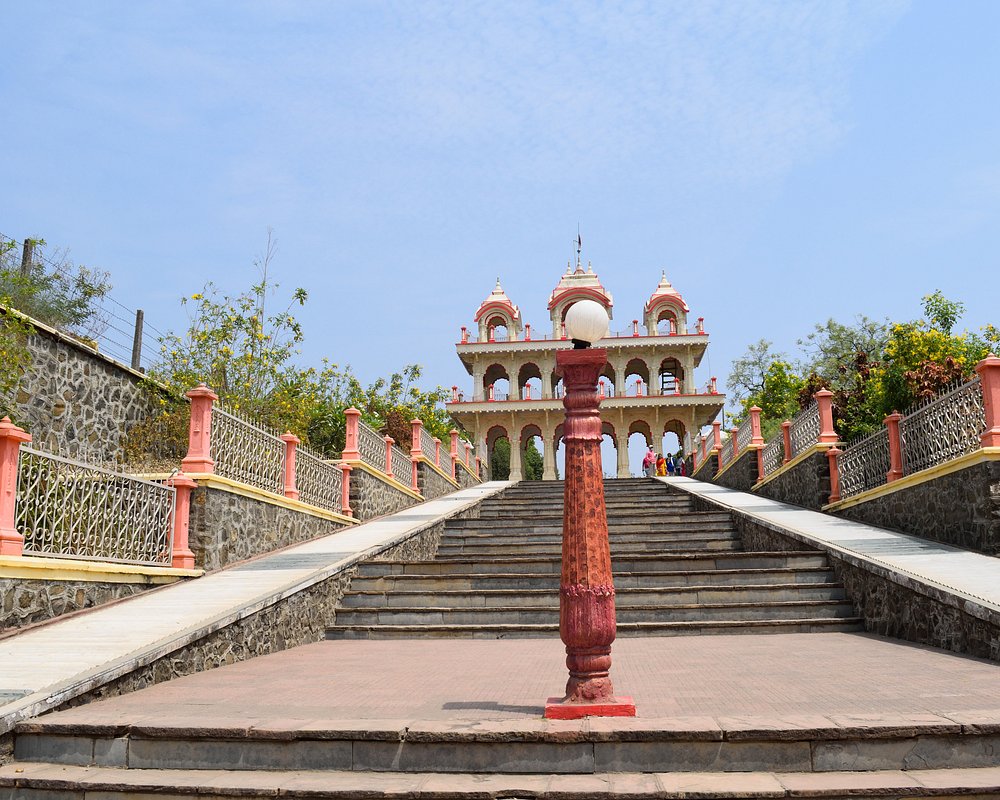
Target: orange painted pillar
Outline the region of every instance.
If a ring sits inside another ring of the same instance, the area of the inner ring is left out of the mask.
[[[424,456],[422,449],[422,434],[423,424],[420,419],[414,418],[411,422],[411,446],[410,451],[411,457],[419,457]]]
[[[643,396],[643,379],[639,378],[636,384],[636,389],[637,393],[636,396],[639,397]]]
[[[633,337],[639,337],[639,320],[636,319],[632,321],[633,323]]]
[[[460,340],[462,344],[468,343],[468,331],[466,326],[462,326],[461,329],[461,340]]]
[[[839,458],[842,453],[836,446],[827,450],[827,455],[829,463],[831,492],[829,498],[830,503],[838,502],[841,498],[840,490],[839,469]]]
[[[477,478],[481,479],[481,456],[476,456],[475,461],[475,473]]]
[[[339,465],[343,475],[342,482],[342,512],[347,516],[352,516],[353,514],[350,504],[350,478],[352,467],[348,464],[342,464]]]
[[[674,336],[677,334],[677,327],[676,320],[670,318],[669,323],[669,335]]]
[[[441,463],[441,441],[438,437],[434,437],[433,441],[435,445],[434,461],[436,466],[440,469]]]
[[[762,436],[760,416],[762,412],[761,408],[755,405],[749,409],[751,425],[751,444],[763,446],[765,442]]]
[[[466,453],[465,458],[465,465],[471,469],[471,454],[473,447],[470,442],[465,442],[465,449]]]
[[[342,460],[357,461],[361,458],[359,450],[359,425],[361,413],[358,409],[352,407],[345,410],[346,425],[345,426],[345,448],[342,454]]]
[[[458,389],[457,385],[453,385],[452,390],[452,402],[458,402]]]
[[[193,569],[195,565],[194,555],[189,546],[191,492],[197,487],[196,482],[181,472],[166,480],[166,485],[174,488],[175,494],[171,554],[171,566],[175,568],[188,569]]]
[[[454,481],[457,475],[458,451],[459,432],[455,429],[451,429],[450,435],[451,476]]]
[[[784,455],[783,462],[785,465],[792,459],[792,451],[790,431],[792,425],[791,421],[786,420],[782,424],[782,431]]]
[[[214,473],[214,461],[211,455],[211,441],[212,407],[218,396],[202,382],[195,388],[186,393],[191,403],[191,409],[189,431],[189,446],[187,454],[181,463],[182,470],[191,473]]]
[[[886,481],[890,483],[903,477],[902,451],[899,425],[902,415],[898,412],[894,412],[884,419],[888,432],[888,439],[890,458],[890,468],[886,476]]]
[[[287,432],[279,437],[285,444],[284,473],[284,496],[291,499],[298,499],[299,493],[296,487],[296,452],[301,440],[291,432]]]
[[[393,438],[388,435],[384,435],[385,445],[385,465],[384,472],[390,477],[394,477],[392,465],[392,448],[395,442]]]
[[[817,402],[820,420],[820,431],[818,441],[820,443],[834,444],[839,440],[834,428],[832,403],[833,393],[825,388],[816,392],[814,396]]]
[[[525,326],[525,341],[531,341],[531,324],[527,323]]]
[[[23,553],[24,537],[16,530],[16,495],[17,491],[20,445],[31,441],[31,435],[11,422],[10,417],[4,417],[0,424],[0,555],[19,556]]]
[[[985,430],[981,436],[981,447],[1000,447],[1000,358],[991,354],[976,365],[975,370],[980,377],[986,421]]]
[[[722,444],[721,435],[721,421],[717,420],[712,422],[713,432],[713,441],[712,448],[721,451]]]
[[[697,320],[696,330],[698,334],[704,334],[704,317],[699,317]]]
[[[710,394],[718,394],[717,382],[717,378],[713,376],[710,382]]]
[[[739,447],[737,439],[738,433],[738,427],[735,426],[731,428],[730,433],[733,445],[732,452],[732,457],[734,461],[739,455]]]

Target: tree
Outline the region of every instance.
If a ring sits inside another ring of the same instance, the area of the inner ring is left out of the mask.
[[[537,448],[533,437],[527,439],[525,446],[524,463],[524,478],[527,480],[541,480],[543,476],[543,459],[542,455]]]
[[[495,441],[490,459],[490,475],[492,480],[508,480],[510,475],[511,444],[509,440],[505,438],[500,438]]]
[[[872,319],[864,315],[857,315],[853,325],[842,324],[831,318],[823,324],[817,324],[812,332],[797,342],[804,356],[799,368],[802,374],[816,374],[826,378],[829,389],[854,388],[857,375],[849,367],[859,354],[863,354],[868,363],[881,361],[889,338],[890,323],[888,319],[881,321]]]
[[[757,396],[764,390],[766,373],[774,362],[787,359],[783,353],[773,351],[773,343],[762,338],[756,343],[749,345],[745,353],[733,362],[727,384],[735,408],[739,408],[748,397]]]

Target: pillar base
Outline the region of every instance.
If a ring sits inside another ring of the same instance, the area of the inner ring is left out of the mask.
[[[547,699],[543,716],[547,719],[560,719],[564,720],[577,719],[589,716],[608,717],[636,717],[636,708],[632,697],[622,696],[609,698],[604,701],[592,703],[573,703],[565,702],[564,698],[555,697]]]

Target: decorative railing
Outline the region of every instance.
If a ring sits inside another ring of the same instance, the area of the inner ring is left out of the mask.
[[[817,444],[821,429],[819,407],[817,402],[813,401],[811,405],[799,413],[792,421],[790,429],[791,457],[793,458]]]
[[[771,474],[780,468],[784,462],[784,443],[782,434],[779,434],[764,446],[762,453],[763,477]]]
[[[284,461],[285,445],[274,432],[232,411],[224,409],[219,403],[212,409],[212,419],[210,443],[212,457],[215,462],[215,473],[223,477],[278,494],[284,491]]]
[[[299,445],[296,449],[295,468],[296,487],[299,493],[299,501],[337,513],[343,513],[343,472],[339,467],[331,463],[319,454]]]
[[[358,451],[363,462],[376,469],[384,472],[386,464],[385,447],[385,438],[359,419],[358,424]]]
[[[437,445],[432,435],[425,429],[421,426],[420,433],[420,442],[424,457],[431,462],[435,462],[435,453]]]
[[[751,443],[752,439],[752,419],[748,416],[737,429],[736,438],[736,453],[743,453]]]
[[[59,456],[44,453],[21,445],[15,511],[15,528],[24,538],[24,554],[110,561],[148,565],[170,565],[175,493],[171,487],[100,468]]]
[[[390,452],[390,461],[392,468],[393,477],[398,481],[402,482],[408,485],[411,479],[412,466],[412,462],[409,456],[401,449],[397,445],[392,445]],[[385,465],[385,459],[383,454],[383,468]]]
[[[719,463],[721,467],[727,465],[732,461],[734,454],[734,439],[731,435],[723,443],[719,456]]]
[[[890,458],[888,429],[883,427],[872,435],[856,440],[848,445],[839,458],[840,494],[842,498],[850,497],[885,484],[890,467]]]
[[[917,404],[904,415],[899,425],[902,448],[904,474],[910,474],[978,450],[981,446],[981,437],[986,427],[986,416],[979,377],[971,381],[954,385],[942,394]]]

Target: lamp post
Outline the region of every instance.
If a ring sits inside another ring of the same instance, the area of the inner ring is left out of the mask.
[[[597,381],[607,362],[606,351],[589,347],[608,334],[609,318],[604,308],[592,300],[575,302],[566,315],[567,335],[574,340],[574,350],[557,350],[556,363],[565,385],[565,461],[564,510],[560,588],[560,636],[566,647],[569,678],[564,697],[549,698],[544,710],[546,719],[573,719],[589,716],[635,716],[635,705],[630,697],[615,697],[609,673],[611,665],[611,646],[616,636],[615,604],[601,461],[602,430]]]

